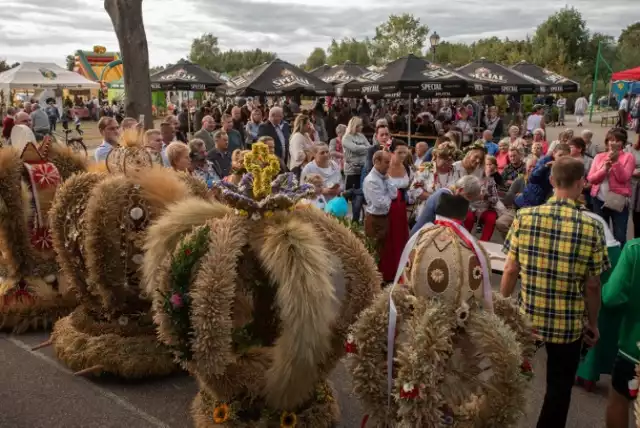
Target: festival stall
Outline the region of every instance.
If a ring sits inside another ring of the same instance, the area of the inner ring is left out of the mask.
[[[525,61],[522,61],[510,68],[517,71],[530,79],[541,81],[546,85],[542,87],[546,92],[555,93],[573,93],[579,91],[579,84],[576,82],[547,69]]]
[[[171,90],[200,92],[205,91],[213,91],[224,82],[212,73],[199,65],[187,62],[176,64],[151,76],[151,87],[153,91],[167,91]]]
[[[335,66],[328,69],[319,75],[317,77],[326,82],[334,85],[347,82],[356,78],[370,71],[358,64],[347,61],[344,64]]]
[[[634,68],[618,72],[612,74],[612,81],[640,81],[640,67]]]
[[[416,96],[431,98],[465,97],[470,94],[483,93],[489,90],[482,82],[446,67],[432,63],[426,60],[411,54],[390,63],[380,71],[370,71],[336,87],[337,96],[354,97],[369,97],[400,98],[411,99]],[[409,144],[411,145],[411,132],[410,123],[408,123],[408,131]],[[411,115],[411,102],[409,102],[409,115]]]
[[[422,97],[463,97],[471,93],[482,92],[484,88],[481,82],[476,79],[468,77],[463,74],[410,54],[390,63],[380,71],[369,71],[347,82],[337,86],[336,91],[338,95],[348,97],[358,97],[367,96],[372,97],[399,98],[418,95]]]
[[[309,73],[289,63],[276,58],[269,63],[265,63],[239,76],[232,78],[217,90],[219,95],[228,96],[259,96],[300,95],[313,96],[334,94],[334,90],[332,85]]]
[[[178,105],[190,104],[190,101],[195,98],[192,92],[202,92],[213,91],[225,82],[208,70],[196,64],[188,62],[182,62],[172,66],[151,76],[151,87],[152,91],[176,91]]]
[[[313,69],[308,73],[316,77],[319,77],[325,73],[332,68],[332,67],[327,64],[325,64],[320,66]]]
[[[58,90],[67,89],[71,91],[83,91],[93,89],[99,89],[100,85],[87,79],[79,74],[65,69],[53,63],[25,62],[17,66],[0,74],[0,90],[12,94],[20,90],[29,91],[33,91],[34,97],[39,98],[39,94],[46,90]],[[14,96],[10,96],[10,101],[12,104]],[[58,96],[59,105],[61,105],[60,97]]]
[[[635,68],[614,73],[613,74],[611,80],[612,80],[611,91],[614,96],[619,102],[625,94],[640,94],[640,67]]]
[[[457,69],[458,72],[477,80],[481,81],[488,85],[489,92],[493,94],[533,94],[545,92],[546,83],[527,76],[518,71],[507,67],[503,65],[489,61],[484,58],[481,58]]]
[[[113,100],[120,101],[124,99],[125,94],[124,78],[117,80],[107,84],[108,91],[108,95],[107,97],[110,104]]]

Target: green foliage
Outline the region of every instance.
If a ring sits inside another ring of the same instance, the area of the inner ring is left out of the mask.
[[[73,55],[67,55],[65,59],[66,65],[67,70],[72,71],[74,70],[75,66],[75,56]]]
[[[307,59],[305,64],[304,69],[311,70],[321,66],[327,63],[327,55],[324,49],[317,47],[312,52]]]
[[[174,336],[179,342],[172,348],[180,360],[187,361],[193,357],[190,342],[192,331],[190,316],[190,310],[191,298],[189,294],[191,284],[196,265],[208,250],[209,236],[210,229],[207,225],[197,230],[190,240],[184,242],[180,245],[179,250],[174,256],[170,268],[170,293],[163,295],[164,299],[163,309],[171,321]]]
[[[621,63],[621,68],[625,69],[640,66],[640,21],[628,26],[623,32],[618,39],[618,52]]]
[[[559,62],[559,65],[570,65],[577,64],[586,57],[589,38],[589,33],[587,29],[586,24],[579,11],[575,8],[565,7],[551,16],[544,22],[537,27],[532,43],[534,54],[534,61],[551,67]]]
[[[371,43],[371,50],[375,59],[383,63],[389,62],[412,53],[420,56],[425,45],[426,38],[429,33],[429,27],[420,23],[420,19],[413,16],[412,14],[405,13],[401,15],[390,15],[387,21],[375,28],[375,35]]]
[[[11,65],[5,60],[0,60],[0,73],[1,73],[8,70],[18,66],[21,63],[16,62],[11,64]]]
[[[347,61],[358,64],[365,67],[370,66],[372,63],[369,52],[368,40],[362,41],[358,41],[352,38],[346,38],[338,42],[334,38],[327,50],[328,54],[326,59],[326,63],[331,66],[344,64]]]
[[[218,38],[209,32],[199,37],[194,39],[191,46],[189,57],[190,61],[200,65],[207,69],[218,72],[228,74],[232,76],[245,72],[263,63],[268,62],[276,58],[276,54],[258,49],[243,51],[230,50],[226,51],[221,51],[218,44]]]

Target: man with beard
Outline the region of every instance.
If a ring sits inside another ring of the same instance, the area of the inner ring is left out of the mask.
[[[245,127],[246,123],[243,119],[242,114],[242,109],[238,106],[234,106],[231,111],[231,116],[233,125],[233,129],[239,132],[242,140],[244,142],[246,138],[245,131]]]

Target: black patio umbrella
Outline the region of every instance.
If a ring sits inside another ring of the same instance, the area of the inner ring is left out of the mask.
[[[173,90],[194,91],[213,91],[217,87],[225,83],[211,72],[200,66],[189,62],[174,65],[166,69],[151,76],[151,88],[155,91]]]
[[[579,91],[579,85],[578,83],[547,69],[525,61],[522,61],[511,67],[513,69],[530,78],[543,82],[545,85],[546,92],[556,93],[560,93],[564,92],[571,93]]]
[[[318,76],[322,80],[333,85],[347,82],[356,78],[368,72],[369,70],[358,64],[347,61],[344,64],[335,66],[330,68]]]
[[[289,63],[278,59],[276,59],[268,63],[263,64],[244,74],[231,79],[217,89],[217,93],[227,96],[242,96],[300,95],[314,96],[321,95],[329,95],[334,93],[333,86]]]
[[[336,87],[337,94],[344,97],[377,96],[388,98],[398,98],[417,95],[425,97],[461,97],[484,90],[481,83],[456,71],[430,62],[411,54],[391,62],[380,71],[369,71],[347,82]]]
[[[325,73],[326,71],[331,69],[332,67],[327,64],[325,64],[320,66],[313,69],[308,73],[316,77],[319,77]]]
[[[457,69],[458,72],[475,79],[479,80],[488,85],[490,92],[494,94],[532,94],[541,92],[544,83],[535,79],[526,76],[517,71],[500,64],[481,58]]]

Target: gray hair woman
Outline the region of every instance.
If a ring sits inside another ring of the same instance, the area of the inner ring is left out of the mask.
[[[329,149],[332,160],[334,160],[340,167],[341,172],[344,167],[344,152],[342,144],[342,139],[346,132],[347,127],[343,124],[339,124],[335,129],[337,137],[330,140],[329,145]]]
[[[360,189],[360,177],[361,171],[365,163],[366,155],[368,150],[371,145],[367,139],[362,133],[363,125],[362,119],[358,117],[352,117],[348,125],[344,136],[342,142],[344,153],[344,171],[346,178],[346,190],[353,188]]]
[[[353,189],[360,191],[361,187],[361,176],[366,160],[368,150],[371,145],[367,139],[362,133],[363,123],[361,118],[357,117],[352,117],[348,125],[344,136],[342,139],[342,144],[344,152],[344,173],[346,177],[345,186],[346,191]],[[358,222],[360,218],[360,210],[363,197],[360,192],[355,192],[352,211],[353,215],[353,221]]]

